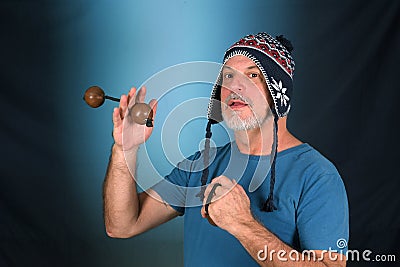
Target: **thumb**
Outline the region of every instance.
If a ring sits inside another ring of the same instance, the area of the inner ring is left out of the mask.
[[[158,103],[156,99],[152,99],[149,103],[149,104],[153,111],[153,121],[154,119],[156,114]]]

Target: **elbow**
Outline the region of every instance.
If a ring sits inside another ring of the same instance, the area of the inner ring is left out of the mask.
[[[107,230],[106,233],[108,237],[118,239],[129,238],[129,236],[126,236],[119,233],[117,233],[110,231]]]
[[[129,231],[125,229],[120,229],[115,227],[111,227],[106,225],[106,233],[108,237],[112,238],[125,239],[130,238],[136,236],[136,234],[131,231]]]
[[[118,234],[119,233],[110,229],[107,229],[106,227],[106,233],[108,237],[113,238],[123,238]]]

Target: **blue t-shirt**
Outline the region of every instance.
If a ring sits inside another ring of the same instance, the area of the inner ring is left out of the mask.
[[[210,150],[210,159],[208,184],[212,178],[223,175],[236,180],[244,188],[250,200],[252,212],[255,218],[282,241],[298,251],[309,250],[335,250],[345,254],[346,248],[338,247],[336,242],[340,239],[348,240],[348,206],[346,193],[343,182],[334,165],[308,144],[304,144],[279,152],[276,161],[276,179],[274,191],[274,203],[278,210],[271,212],[264,212],[260,210],[269,195],[270,175],[269,171],[270,157],[242,154],[234,141],[224,146]],[[200,190],[203,165],[203,158],[202,153],[198,152],[182,162],[161,182],[153,187],[163,199],[184,216],[184,266],[259,266],[256,262],[248,253],[236,238],[224,230],[209,224],[207,220],[201,217],[201,201],[196,195]],[[252,179],[261,185],[249,191],[249,186]]]

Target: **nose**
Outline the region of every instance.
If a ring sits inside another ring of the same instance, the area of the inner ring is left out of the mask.
[[[235,93],[241,93],[241,94],[245,91],[246,85],[245,77],[242,76],[244,75],[237,74],[233,76],[235,77],[230,78],[229,82],[226,84],[226,88]]]

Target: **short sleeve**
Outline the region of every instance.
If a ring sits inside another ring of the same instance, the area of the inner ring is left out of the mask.
[[[297,224],[301,250],[327,250],[336,251],[340,253],[345,254],[347,250],[347,243],[349,235],[349,221],[347,196],[343,182],[339,174],[325,174],[313,179],[307,180],[299,202],[297,214]]]
[[[164,177],[164,179],[152,187],[153,190],[159,194],[163,201],[168,204],[182,215],[185,213],[186,196],[190,177],[192,173],[194,163],[197,161],[201,154],[202,153],[198,152],[179,163],[177,165],[171,172],[171,173]]]

